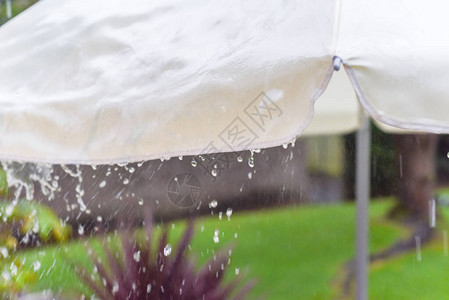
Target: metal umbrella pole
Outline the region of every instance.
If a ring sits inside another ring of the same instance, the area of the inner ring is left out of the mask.
[[[361,111],[361,126],[357,132],[356,141],[356,263],[355,267],[356,283],[356,300],[367,300],[369,253],[368,248],[369,226],[369,218],[368,211],[369,207],[370,185],[370,170],[371,136],[369,117],[364,111]]]
[[[12,13],[11,0],[6,0],[6,14],[8,19],[11,19],[12,17]]]

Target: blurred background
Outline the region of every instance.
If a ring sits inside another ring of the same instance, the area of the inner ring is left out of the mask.
[[[234,153],[175,158],[122,165],[78,166],[22,164],[4,161],[0,178],[2,199],[0,210],[2,221],[0,239],[0,290],[4,299],[69,299],[99,295],[89,278],[116,297],[125,286],[134,294],[139,288],[148,293],[135,298],[163,297],[165,287],[161,283],[177,274],[190,274],[187,268],[169,272],[159,281],[135,287],[138,277],[127,285],[126,280],[114,272],[114,260],[100,249],[110,247],[118,258],[118,265],[125,269],[135,266],[138,274],[143,274],[142,266],[127,265],[127,245],[114,240],[125,229],[141,236],[149,222],[155,224],[153,244],[161,244],[154,260],[161,273],[164,265],[175,267],[170,262],[186,240],[188,244],[186,257],[195,257],[196,271],[203,265],[213,269],[222,288],[237,277],[238,287],[222,298],[229,298],[244,290],[248,298],[285,299],[352,299],[354,294],[355,207],[354,202],[355,166],[355,134],[305,137],[282,147]],[[444,135],[416,134],[387,134],[372,124],[370,230],[370,257],[369,296],[373,299],[444,299],[449,291],[446,281],[449,264],[447,235],[449,212],[449,137]],[[16,0],[8,3],[0,0],[0,26],[38,1]],[[101,275],[89,249],[95,249],[106,264],[107,284],[101,286]],[[130,260],[140,264],[140,255],[145,252],[136,238]],[[195,220],[192,239],[186,238],[186,220]],[[218,253],[226,253],[217,270],[210,267]],[[170,238],[162,239],[164,229],[171,232]],[[176,296],[182,299],[177,285]],[[226,269],[222,279],[218,274]],[[199,281],[200,275],[191,275]],[[146,237],[153,240],[147,230]]]

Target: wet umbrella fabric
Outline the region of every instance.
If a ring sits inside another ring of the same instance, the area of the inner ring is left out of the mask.
[[[364,108],[377,120],[401,128],[434,132],[448,132],[447,112],[449,71],[449,21],[444,15],[448,4],[442,1],[395,3],[388,1],[288,1],[281,4],[268,1],[189,1],[135,1],[124,4],[119,1],[66,1],[44,0],[0,28],[0,83],[0,157],[4,159],[73,163],[98,163],[132,161],[209,152],[224,152],[275,146],[289,142],[302,133],[312,119],[314,102],[326,88],[333,72],[333,57],[339,55]]]

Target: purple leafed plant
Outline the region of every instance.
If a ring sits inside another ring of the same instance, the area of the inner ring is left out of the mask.
[[[120,235],[122,249],[116,256],[110,244],[106,243],[104,249],[106,259],[103,263],[97,256],[92,258],[95,272],[98,276],[80,265],[76,268],[79,276],[92,290],[97,298],[107,300],[168,299],[202,299],[206,300],[235,299],[242,299],[253,286],[253,281],[247,283],[240,288],[240,280],[236,277],[229,283],[223,283],[223,278],[227,265],[227,257],[223,254],[228,251],[220,251],[220,254],[214,255],[201,269],[197,270],[194,261],[186,255],[186,250],[193,236],[193,222],[190,221],[178,244],[176,253],[169,255],[169,249],[167,245],[168,229],[163,229],[155,254],[151,248],[153,233],[152,219],[151,214],[147,214],[146,227],[146,241],[142,244],[135,238],[130,230],[123,230]]]

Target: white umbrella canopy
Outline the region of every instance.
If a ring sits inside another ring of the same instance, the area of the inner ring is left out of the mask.
[[[302,133],[312,119],[314,102],[325,89],[332,75],[334,56],[340,56],[362,105],[377,120],[401,128],[434,132],[449,132],[448,103],[449,58],[444,54],[449,52],[449,22],[444,14],[448,5],[442,1],[395,3],[384,1],[286,1],[281,4],[268,1],[158,1],[72,1],[44,0],[0,28],[0,83],[0,158],[11,160],[70,163],[106,163],[132,161],[202,153],[236,151],[275,146],[289,142]],[[325,132],[319,126],[309,132]],[[357,126],[353,121],[344,131]],[[326,127],[335,129],[337,123]]]

